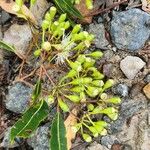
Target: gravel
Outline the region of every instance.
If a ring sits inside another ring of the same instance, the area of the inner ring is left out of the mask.
[[[141,59],[139,57],[133,56],[128,56],[124,58],[120,63],[120,67],[122,71],[128,79],[134,79],[134,78],[140,70],[144,67],[146,63]]]
[[[147,74],[145,78],[144,77],[144,82],[149,83],[150,83],[150,74]]]
[[[95,39],[94,43],[97,49],[98,48],[103,49],[107,49],[107,47],[109,44],[109,42],[107,40],[105,36],[105,28],[103,24],[102,23],[98,24],[95,24],[93,23],[89,25],[89,33],[93,34],[95,37]]]
[[[0,14],[0,25],[3,25],[4,24],[11,19],[11,17],[6,11],[2,11]]]
[[[150,22],[150,15],[143,11],[139,9],[133,8],[135,9],[130,9],[126,11],[120,12],[114,12],[112,21],[111,22],[111,27],[110,32],[112,39],[112,41],[118,49],[122,49],[124,50],[126,49],[131,52],[136,52],[141,48],[144,46],[145,42],[149,39],[150,33],[150,28],[148,25]]]
[[[32,91],[32,89],[31,88],[27,86],[22,83],[18,83],[20,82],[16,83],[13,85],[9,87],[8,91],[8,95],[6,97],[6,102],[5,100],[6,106],[6,108],[13,112],[17,113],[21,113],[25,111],[27,108],[30,98]]]

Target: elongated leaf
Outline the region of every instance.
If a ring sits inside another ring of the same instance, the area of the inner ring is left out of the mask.
[[[55,3],[63,13],[68,13],[70,15],[81,19],[82,17],[81,13],[77,10],[71,2],[70,0],[54,0]]]
[[[39,96],[41,92],[41,87],[42,89],[41,84],[41,80],[38,80],[35,86],[35,88],[32,94],[32,98],[33,102],[35,102]]]
[[[4,49],[12,52],[15,52],[15,48],[12,46],[6,43],[7,42],[0,41],[0,49]]]
[[[57,113],[53,121],[52,127],[51,130],[51,135],[50,146],[51,150],[67,150],[67,144],[66,133],[66,129],[64,125],[64,122],[62,118],[60,113]]]
[[[29,108],[24,114],[22,118],[21,120],[20,118],[20,120],[16,122],[16,124],[12,127],[10,137],[11,142],[13,142],[15,137],[21,137],[26,138],[30,136],[33,131],[35,131],[42,120],[43,120],[47,117],[48,113],[48,107],[47,103],[43,100],[41,102],[34,106]]]

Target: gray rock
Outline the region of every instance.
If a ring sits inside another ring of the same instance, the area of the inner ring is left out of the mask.
[[[146,64],[143,60],[138,57],[134,56],[128,56],[124,58],[120,63],[120,67],[122,71],[128,79],[133,79],[137,74],[145,65]]]
[[[147,74],[145,78],[144,77],[144,81],[147,83],[150,83],[150,74]]]
[[[127,49],[132,52],[133,50],[134,52],[136,51],[143,47],[145,43],[149,38],[150,34],[150,29],[148,26],[148,25],[150,22],[150,15],[145,12],[140,10],[141,9],[129,9],[129,10],[117,13],[117,12],[113,14],[113,19],[111,22],[111,27],[110,32],[112,39],[113,43],[115,44],[118,49]]]
[[[2,40],[2,26],[0,24],[0,40]]]
[[[49,150],[49,127],[45,125],[46,126],[42,126],[38,128],[36,132],[31,138],[27,140],[28,144],[35,150]]]
[[[12,145],[10,142],[10,134],[11,128],[9,127],[5,133],[4,136],[2,143],[0,143],[0,147],[7,148],[14,148],[19,146],[15,141]]]
[[[146,109],[147,105],[147,102],[144,100],[137,100],[125,99],[122,104],[120,109],[119,114],[120,114],[118,119],[114,122],[111,124],[110,128],[110,132],[112,133],[116,133],[121,131],[123,127],[123,126],[127,119],[135,115],[136,114],[140,113],[142,110]]]
[[[104,146],[101,146],[103,145],[96,143],[98,142],[94,142],[85,150],[110,150]]]
[[[93,23],[89,25],[89,32],[95,36],[95,41],[94,42],[96,47],[99,48],[103,49],[107,49],[107,47],[109,44],[109,43],[106,38],[105,35],[105,29],[103,24],[102,23],[100,24],[95,24]]]
[[[111,136],[107,135],[105,136],[103,136],[100,141],[101,144],[105,146],[109,149],[111,148],[114,143],[114,142],[116,139]]]
[[[5,24],[11,17],[6,11],[2,11],[0,17],[0,24]]]
[[[26,24],[22,25],[14,24],[4,33],[4,36],[3,41],[14,46],[16,49],[16,53],[20,54],[21,55],[25,55],[28,47],[29,45],[30,40],[32,39],[32,35],[30,27]]]
[[[129,89],[127,85],[123,84],[119,84],[115,86],[112,88],[113,93],[118,95],[124,97],[128,96],[128,93]]]
[[[23,84],[18,82],[19,83],[16,83],[13,85],[9,87],[8,91],[8,95],[6,97],[6,102],[5,100],[6,106],[6,108],[16,113],[21,113],[25,111],[28,105],[32,91],[33,90],[29,87]]]
[[[50,4],[46,1],[48,0],[37,0],[33,6],[32,5],[31,11],[36,19],[39,25],[41,25],[42,21],[43,18],[45,13],[50,6]]]

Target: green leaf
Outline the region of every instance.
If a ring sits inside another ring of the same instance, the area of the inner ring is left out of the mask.
[[[67,143],[66,134],[66,130],[64,124],[64,122],[62,118],[60,113],[57,113],[53,121],[52,127],[51,130],[51,135],[50,146],[51,150],[67,150]]]
[[[83,18],[81,14],[74,6],[71,2],[70,0],[54,0],[55,3],[58,7],[63,13],[67,13],[71,16],[73,16],[81,19],[82,18]]]
[[[4,49],[12,52],[15,52],[15,48],[12,46],[8,44],[7,43],[0,40],[0,49]]]
[[[47,104],[43,99],[41,102],[34,106],[29,108],[24,114],[22,118],[16,122],[14,126],[13,126],[11,130],[10,139],[11,143],[13,142],[15,137],[19,137],[26,138],[30,136],[33,131],[35,131],[40,123],[42,121],[46,118],[48,114],[48,110],[49,108]]]
[[[32,98],[33,102],[35,102],[39,96],[40,95],[42,86],[41,85],[41,80],[38,80],[35,86],[35,88],[32,94]]]

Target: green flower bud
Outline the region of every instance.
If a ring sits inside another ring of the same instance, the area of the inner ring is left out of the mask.
[[[58,101],[59,107],[65,112],[69,112],[69,108],[67,104],[65,103],[59,98]]]
[[[77,133],[79,130],[81,126],[80,124],[80,123],[73,126],[72,127],[73,132],[74,130],[74,133]]]
[[[81,25],[80,24],[76,24],[78,25],[75,25],[71,33],[72,34],[74,34],[78,33],[81,29]]]
[[[45,20],[49,22],[51,22],[51,16],[49,12],[48,11],[45,15]]]
[[[102,108],[103,107],[97,106],[97,108],[96,106],[92,112],[92,114],[99,114],[101,112]]]
[[[55,21],[51,26],[51,31],[54,32],[57,28],[59,26],[59,22]]]
[[[66,95],[64,96],[73,102],[77,103],[80,102],[80,97],[76,95],[67,95],[69,96]]]
[[[92,126],[90,126],[89,129],[93,134],[94,137],[98,137],[98,132],[96,128]]]
[[[102,100],[106,100],[108,97],[109,96],[105,93],[102,93],[100,96],[100,97]]]
[[[58,21],[60,23],[64,22],[66,18],[66,14],[61,14]]]
[[[65,30],[69,28],[70,26],[70,22],[68,21],[66,22],[65,23],[64,28]]]
[[[109,99],[107,99],[107,102],[115,104],[120,104],[121,103],[121,99],[118,97],[113,97]]]
[[[79,93],[84,91],[84,87],[82,86],[76,86],[71,89],[70,90],[70,91]]]
[[[70,91],[79,93],[84,91],[84,87],[82,86],[76,86],[72,88],[71,87]]]
[[[90,104],[87,106],[88,110],[89,111],[93,111],[94,109],[94,105],[92,104]]]
[[[104,78],[104,75],[98,71],[95,67],[91,67],[87,70],[91,71],[92,71],[92,72],[91,76],[95,78],[93,79],[97,79],[98,80],[99,79],[100,80]]]
[[[94,97],[98,95],[99,93],[99,89],[96,87],[88,86],[87,89],[87,93],[90,97]]]
[[[86,56],[85,61],[83,65],[84,68],[88,68],[93,66],[95,64],[95,60],[90,58],[91,57],[87,57]]]
[[[38,55],[39,57],[41,53],[41,49],[38,49],[34,51],[34,56],[38,57]]]
[[[80,72],[82,69],[81,63],[77,61],[76,62],[68,61],[69,64],[71,68],[77,71],[78,72]]]
[[[92,140],[91,136],[87,134],[82,134],[83,139],[87,142],[91,142]]]
[[[45,51],[49,51],[51,49],[51,45],[50,42],[47,41],[47,42],[42,43],[42,49],[47,50]]]
[[[86,102],[86,96],[84,92],[81,92],[80,95],[80,101],[82,102]]]
[[[114,80],[110,79],[108,80],[107,80],[103,87],[103,90],[105,90],[113,86],[114,84]]]
[[[49,12],[51,20],[53,20],[54,16],[55,16],[56,12],[57,11],[55,7],[51,7],[50,10],[50,12]]]
[[[96,51],[91,53],[88,55],[94,58],[97,59],[98,59],[102,57],[103,55],[104,54],[100,51]]]
[[[75,79],[70,83],[73,85],[79,85],[84,84],[82,85],[87,84],[91,82],[92,82],[92,78],[88,77],[84,77],[86,78],[81,78]]]
[[[117,110],[116,109],[112,107],[107,107],[109,108],[106,108],[102,110],[101,109],[101,113],[108,114],[113,114],[117,112]]]
[[[45,20],[41,23],[43,24],[41,25],[43,30],[44,30],[48,29],[49,25],[49,21]]]
[[[77,59],[77,61],[81,63],[81,64],[84,63],[86,57],[84,56],[86,55],[79,55]]]
[[[106,127],[107,127],[108,123],[107,125],[107,122],[103,121],[98,121],[96,122],[93,123],[99,126]]]
[[[88,84],[92,82],[92,78],[88,77],[84,77],[86,78],[82,78],[82,84]]]
[[[116,111],[115,113],[109,114],[106,115],[113,120],[116,120],[118,117],[118,113]]]
[[[92,42],[94,39],[95,38],[93,34],[89,34],[86,38],[86,40],[89,40],[87,41]]]
[[[84,42],[80,42],[76,47],[75,46],[73,50],[82,50],[86,47],[85,46]]]
[[[80,41],[81,39],[81,41],[85,39],[85,33],[87,32],[81,32],[78,34],[73,34],[72,36],[72,40],[75,41]]]
[[[92,0],[86,0],[86,4],[88,9],[93,9],[93,7]]]
[[[77,71],[76,71],[72,69],[73,70],[70,70],[68,74],[65,76],[71,78],[76,76],[77,75]]]
[[[101,134],[101,133],[104,129],[104,127],[102,126],[96,125],[94,126],[98,133]]]
[[[98,87],[102,87],[104,84],[103,80],[94,80],[94,82],[93,80],[91,84]]]

